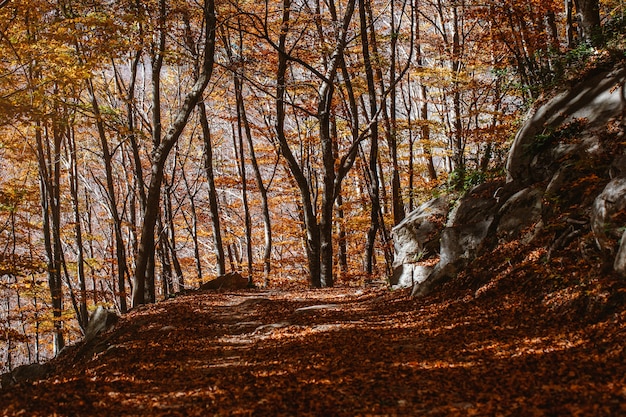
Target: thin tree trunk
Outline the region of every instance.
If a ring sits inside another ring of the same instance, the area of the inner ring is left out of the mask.
[[[68,132],[67,151],[67,157],[70,166],[69,173],[70,191],[74,215],[74,227],[77,256],[77,274],[79,282],[80,293],[79,308],[77,316],[79,325],[82,331],[85,332],[88,320],[86,283],[84,265],[85,261],[84,256],[84,250],[82,236],[82,223],[79,206],[77,153],[74,131]]]
[[[241,181],[241,195],[244,212],[244,224],[246,248],[247,272],[248,285],[252,285],[253,267],[251,229],[251,219],[249,207],[247,185],[247,178],[243,134],[243,115],[241,106],[239,104],[240,100],[239,98],[241,94],[239,82],[235,76],[236,103],[237,123],[236,136],[233,131],[233,144],[235,155],[235,160],[237,161],[239,174]]]
[[[50,160],[51,156],[49,146],[44,146],[44,136],[41,125],[37,122],[35,131],[36,145],[39,165],[40,187],[40,199],[42,210],[42,224],[44,239],[44,245],[47,256],[47,265],[48,283],[51,299],[53,319],[53,347],[55,356],[62,350],[65,345],[63,330],[63,323],[61,319],[63,306],[60,257],[58,253],[59,248],[56,243],[57,241],[54,230],[58,227],[58,217],[55,213],[58,209],[58,191],[55,191],[55,184],[58,184],[58,178]],[[60,160],[60,153],[55,152],[56,161]],[[54,147],[56,151],[61,145]]]
[[[320,234],[311,199],[312,195],[307,180],[291,150],[284,131],[285,125],[286,74],[288,66],[288,58],[286,54],[286,39],[289,28],[291,0],[283,0],[282,8],[283,12],[278,45],[278,60],[276,80],[276,97],[275,101],[276,115],[275,130],[280,153],[285,159],[301,194],[304,223],[306,234],[306,247],[310,286],[317,288],[321,287],[320,242]]]
[[[213,162],[213,157],[210,128],[206,112],[206,107],[204,102],[199,102],[198,106],[201,128],[202,126],[204,149],[204,168],[206,173],[208,190],[209,203],[209,207],[211,215],[211,225],[213,234],[214,248],[216,259],[216,274],[219,276],[226,274],[226,269],[225,265],[226,261],[222,239],[218,201],[217,192],[214,179]]]
[[[370,126],[370,146],[368,174],[369,180],[369,193],[371,202],[370,221],[370,226],[366,238],[364,260],[364,271],[370,275],[373,273],[373,263],[375,239],[379,228],[379,220],[378,216],[380,211],[379,181],[377,168],[378,154],[378,123],[373,118]],[[375,118],[378,112],[376,87],[375,86],[374,72],[370,55],[368,35],[372,29],[368,23],[367,17],[365,0],[359,0],[359,17],[361,33],[361,40],[364,65],[368,89],[370,117]]]
[[[91,103],[96,122],[104,166],[105,171],[106,183],[107,204],[113,224],[116,250],[117,268],[117,272],[119,295],[119,308],[122,313],[127,312],[126,287],[126,283],[127,263],[125,245],[122,229],[122,220],[117,207],[116,192],[113,175],[112,160],[113,156],[110,151],[105,128],[92,82],[88,80],[88,87],[91,97]]]
[[[204,6],[205,34],[204,59],[201,70],[192,89],[186,96],[169,130],[157,148],[153,151],[152,172],[149,185],[140,242],[138,250],[133,292],[133,306],[144,304],[146,300],[145,290],[155,291],[149,287],[150,283],[146,278],[146,274],[151,269],[150,260],[154,261],[154,237],[155,227],[158,215],[162,180],[164,173],[165,162],[173,146],[178,140],[193,110],[198,103],[212,75],[214,60],[216,19],[215,15],[214,0],[205,0]],[[152,294],[148,294],[148,302],[153,300]]]
[[[191,217],[191,223],[185,215],[185,219],[190,234],[192,238],[194,251],[194,256],[198,280],[201,284],[203,281],[203,273],[198,235],[198,221],[197,210],[195,201],[197,190],[192,193],[191,185],[188,180],[184,167],[181,172],[181,173],[185,186],[190,205],[189,209]]]

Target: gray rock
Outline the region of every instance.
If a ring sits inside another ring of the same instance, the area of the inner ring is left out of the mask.
[[[108,330],[115,325],[119,319],[119,317],[116,312],[105,308],[99,305],[98,307],[91,316],[86,329],[84,338],[85,342],[88,342],[95,338],[99,334]]]
[[[542,171],[549,171],[549,164],[539,159],[549,157],[554,161],[565,152],[573,152],[573,145],[559,145],[550,150],[551,156],[547,155],[543,152],[533,153],[532,148],[537,142],[537,137],[549,130],[577,119],[584,119],[588,123],[587,130],[602,126],[615,117],[620,117],[625,108],[626,100],[625,90],[623,86],[626,78],[626,70],[621,68],[614,71],[601,73],[582,83],[558,95],[529,114],[526,121],[518,132],[508,156],[506,168],[509,182],[514,181],[527,184],[533,181],[550,179],[552,173]],[[597,142],[590,136],[583,147],[590,150],[597,148]]]
[[[1,375],[0,380],[2,389],[5,389],[19,383],[37,381],[45,378],[52,373],[52,366],[48,363],[34,363],[32,364],[19,366],[12,371]]]
[[[394,243],[394,271],[389,283],[395,288],[403,288],[411,286],[416,282],[421,282],[430,271],[429,267],[417,265],[419,261],[436,255],[439,249],[440,234],[449,209],[449,199],[442,197],[428,201],[409,214],[404,220],[392,229],[392,235]]]
[[[541,220],[543,191],[540,188],[530,187],[522,190],[515,194],[504,203],[498,212],[499,220],[497,228],[497,233],[499,237],[513,237],[518,235],[520,231],[537,223]]]
[[[411,213],[400,223],[392,229],[392,236],[394,241],[395,259],[398,265],[406,263],[415,262],[422,258],[429,252],[433,252],[437,250],[439,245],[439,233],[447,216],[449,208],[449,199],[441,197],[429,201],[423,204]]]
[[[425,281],[433,270],[434,267],[412,263],[398,265],[394,270],[390,282],[393,290],[397,289],[408,288]]]
[[[412,295],[417,296],[427,295],[440,282],[446,278],[451,278],[480,252],[493,224],[499,204],[498,198],[491,193],[485,194],[486,187],[478,186],[461,199],[450,215],[448,226],[441,233],[439,254],[440,258],[438,264],[425,276],[413,281]]]
[[[614,254],[617,249],[617,243],[622,237],[625,224],[621,223],[616,223],[614,219],[617,214],[626,209],[626,177],[618,177],[610,181],[606,186],[600,195],[596,198],[592,207],[591,218],[591,226],[597,245],[602,251]]]
[[[615,259],[614,266],[615,271],[622,275],[622,276],[626,277],[626,229],[623,234],[621,239],[621,243],[619,248]]]

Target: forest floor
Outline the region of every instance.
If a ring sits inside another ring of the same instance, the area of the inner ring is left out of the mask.
[[[500,263],[478,262],[493,272],[489,279],[479,279],[480,269],[445,286],[431,297],[412,299],[406,290],[391,292],[383,287],[354,288],[350,287],[316,290],[258,290],[227,292],[196,292],[134,310],[122,317],[115,327],[89,345],[77,344],[53,361],[57,373],[44,380],[20,384],[0,391],[0,414],[7,416],[203,416],[220,415],[311,416],[482,415],[487,416],[532,415],[572,416],[626,415],[626,310],[623,305],[626,283],[620,277],[595,275],[582,284],[575,273],[549,279],[550,267],[543,266],[542,275],[524,263],[533,261],[532,256]]]

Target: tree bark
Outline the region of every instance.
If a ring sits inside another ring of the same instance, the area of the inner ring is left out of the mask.
[[[601,40],[600,35],[601,23],[599,11],[599,0],[574,0],[580,24],[581,34],[582,39],[597,47]]]

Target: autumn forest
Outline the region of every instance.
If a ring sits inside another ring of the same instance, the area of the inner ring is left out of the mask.
[[[0,351],[6,372],[18,365],[51,358],[69,342],[81,338],[91,311],[101,304],[121,311],[162,300],[231,271],[238,271],[252,286],[286,288],[357,286],[390,276],[394,253],[389,231],[410,212],[433,195],[467,189],[489,178],[503,175],[506,152],[524,114],[544,93],[575,71],[620,29],[624,11],[622,1],[558,0],[543,1],[447,0],[183,0],[1,0],[0,11]]]

